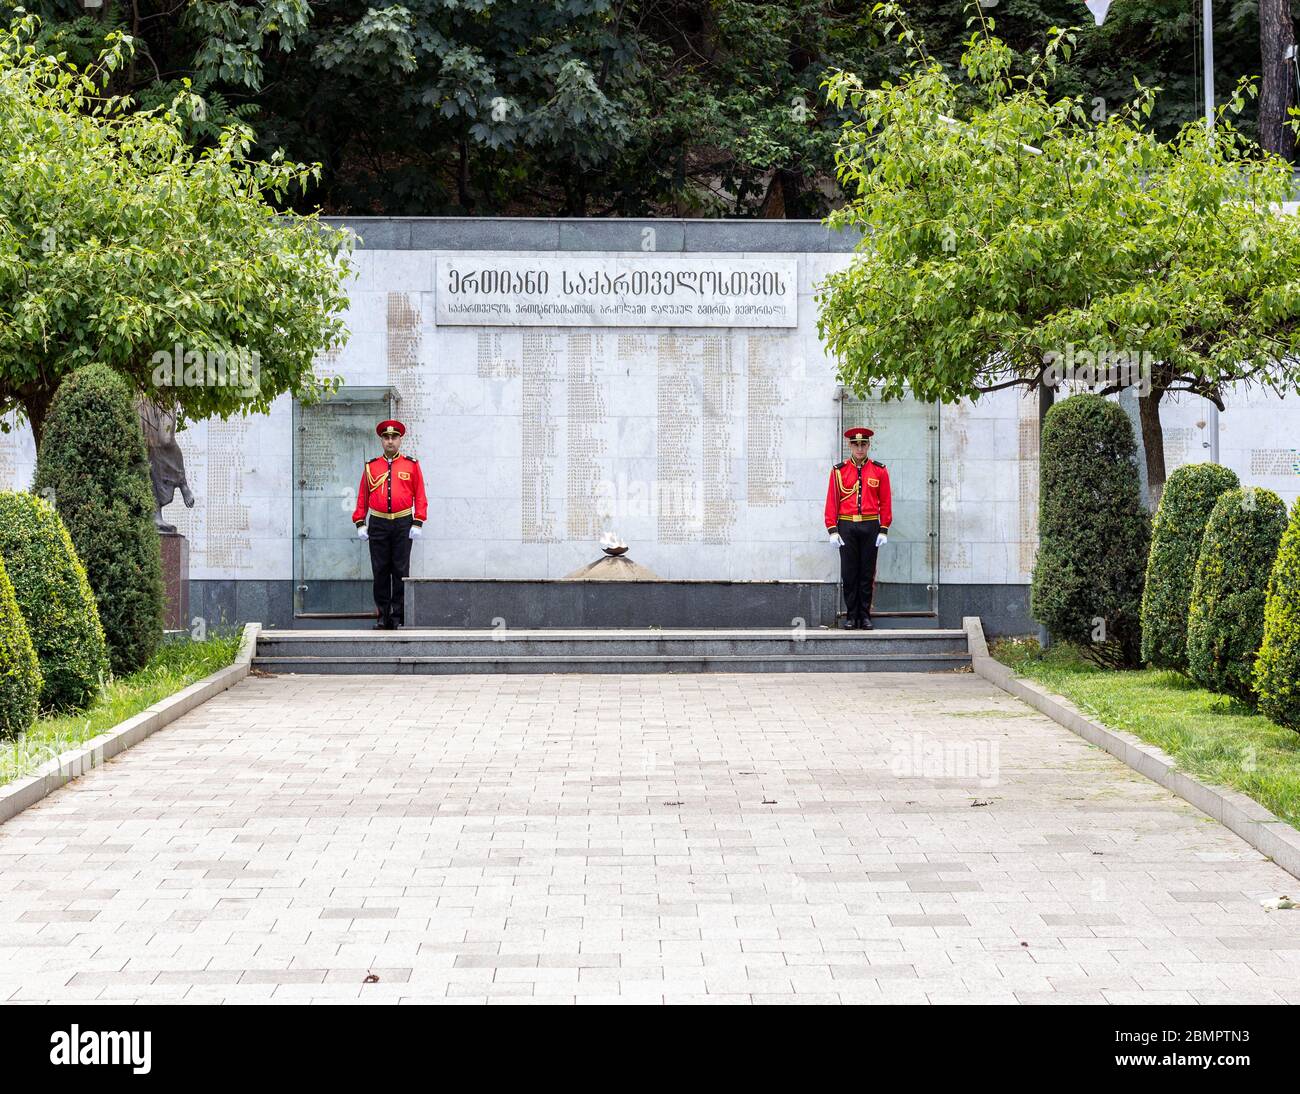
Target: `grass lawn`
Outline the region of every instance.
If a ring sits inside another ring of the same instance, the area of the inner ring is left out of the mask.
[[[211,634],[201,642],[184,637],[167,639],[143,669],[126,677],[111,681],[91,707],[73,714],[39,718],[25,734],[13,740],[0,740],[0,785],[27,775],[49,759],[94,737],[202,678],[234,662],[243,629]]]
[[[1243,792],[1295,827],[1300,828],[1300,734],[1282,728],[1233,699],[1201,689],[1176,672],[1161,670],[1116,671],[1097,668],[1070,645],[1053,646],[1044,656],[1035,640],[1007,639],[991,644],[990,653],[1008,667],[1071,700],[1082,710],[1112,728],[1125,730],[1168,753],[1185,773]]]

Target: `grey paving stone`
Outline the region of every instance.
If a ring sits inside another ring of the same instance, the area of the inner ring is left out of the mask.
[[[863,686],[857,675],[413,677],[400,712],[377,722],[372,690],[391,678],[250,678],[0,827],[0,999],[7,1002],[616,1003],[1279,1003],[1300,1001],[1300,912],[1265,912],[1259,900],[1291,891],[1295,881],[1221,825],[971,674],[873,676],[871,724],[827,715],[826,688]],[[894,768],[920,742],[943,751],[997,743],[998,766],[988,787],[963,776],[912,778]],[[1007,717],[960,715],[997,709]]]

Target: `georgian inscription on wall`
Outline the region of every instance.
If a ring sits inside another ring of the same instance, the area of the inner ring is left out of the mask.
[[[675,256],[627,254],[587,257],[549,254],[541,257],[498,257],[470,252],[463,256],[440,258],[437,262],[436,324],[443,325],[793,327],[797,325],[797,259],[690,258]]]

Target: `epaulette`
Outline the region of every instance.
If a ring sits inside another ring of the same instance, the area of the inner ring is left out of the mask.
[[[833,470],[838,470],[844,466],[846,461],[841,461],[843,462],[837,463],[833,466]]]
[[[418,462],[416,458],[408,455],[406,457],[409,461],[413,463]]]
[[[871,461],[878,466],[883,468],[887,466],[883,462],[876,460]]]

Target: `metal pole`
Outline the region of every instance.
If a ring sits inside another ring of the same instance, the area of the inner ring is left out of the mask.
[[[1202,0],[1203,44],[1203,81],[1207,129],[1212,135],[1214,127],[1214,103],[1215,99],[1213,69],[1213,41],[1212,10],[1211,0]]]
[[[1202,0],[1202,23],[1204,64],[1203,69],[1203,82],[1207,131],[1213,140],[1214,126],[1214,106],[1215,100],[1214,81],[1212,5],[1210,0]],[[1215,404],[1210,403],[1207,419],[1209,438],[1209,458],[1212,463],[1219,463],[1219,410]]]

